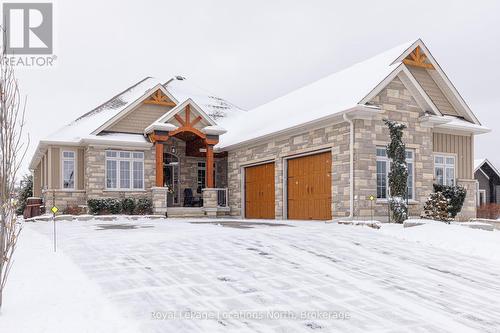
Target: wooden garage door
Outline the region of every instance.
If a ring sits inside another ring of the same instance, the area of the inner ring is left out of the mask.
[[[331,171],[332,165],[331,152],[328,152],[291,159],[287,161],[287,200],[288,219],[301,219],[328,220],[332,218],[331,205]]]
[[[275,219],[275,198],[274,163],[269,163],[245,168],[245,218],[266,219]]]

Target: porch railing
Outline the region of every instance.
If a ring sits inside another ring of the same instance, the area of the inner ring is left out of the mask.
[[[217,192],[217,206],[222,208],[227,207],[228,207],[228,188],[216,188]]]

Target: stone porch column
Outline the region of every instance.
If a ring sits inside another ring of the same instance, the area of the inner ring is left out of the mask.
[[[463,221],[468,221],[473,218],[476,218],[476,208],[477,210],[476,203],[476,179],[457,179],[457,185],[464,186],[467,192],[461,212],[456,216],[456,220]]]
[[[153,210],[154,214],[160,214],[164,215],[167,210],[167,188],[163,187],[152,187],[152,200]]]
[[[202,190],[203,194],[203,210],[208,217],[216,217],[217,215],[217,190],[213,188],[205,188]]]

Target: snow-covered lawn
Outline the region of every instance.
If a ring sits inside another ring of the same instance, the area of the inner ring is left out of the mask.
[[[83,222],[58,221],[58,253],[52,253],[52,224],[48,222],[25,223],[0,320],[0,332],[322,332],[339,331],[360,332],[373,331],[396,332],[436,331],[463,332],[473,331],[494,332],[500,325],[500,265],[497,257],[488,255],[485,250],[468,253],[471,248],[482,249],[478,244],[488,237],[492,251],[500,252],[500,233],[441,225],[428,225],[402,229],[401,225],[383,225],[379,231],[368,227],[310,222],[295,222],[282,226],[234,224],[227,223],[211,224],[174,220],[102,221],[91,220]],[[186,318],[189,314],[193,316],[208,316],[208,319]],[[465,242],[478,245],[461,246]],[[439,234],[446,243],[439,243]],[[316,318],[321,315],[331,319]]]

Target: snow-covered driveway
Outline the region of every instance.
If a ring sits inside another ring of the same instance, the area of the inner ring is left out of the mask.
[[[104,297],[141,332],[324,332],[337,331],[362,332],[373,331],[396,332],[421,332],[425,331],[462,332],[472,331],[495,332],[500,326],[500,263],[479,257],[474,257],[392,237],[371,228],[309,222],[297,222],[282,226],[256,226],[252,228],[238,228],[209,224],[195,224],[184,221],[140,220],[125,222],[118,229],[108,225],[116,222],[95,221],[58,223],[58,248],[78,266],[88,278],[100,288]],[[46,235],[47,249],[39,256],[54,256],[50,249],[53,226],[49,223],[25,223],[25,241],[35,232]],[[162,317],[180,316],[180,311],[192,311],[191,315],[222,316],[217,319],[175,319]],[[318,315],[344,315],[346,319],[317,319]],[[271,318],[277,313],[264,311],[283,311],[281,319]],[[252,311],[237,319],[235,311]],[[303,312],[308,311],[303,318],[290,318]],[[19,260],[16,265],[30,265]],[[30,246],[26,242],[19,246]]]

